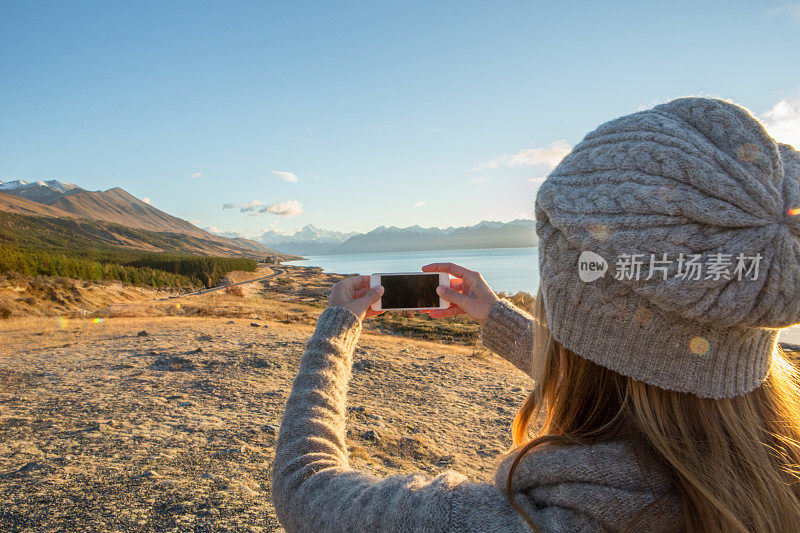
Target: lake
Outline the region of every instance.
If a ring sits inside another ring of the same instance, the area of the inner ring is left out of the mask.
[[[420,271],[423,265],[434,262],[454,262],[472,270],[479,271],[496,292],[514,293],[523,291],[535,294],[538,288],[538,248],[505,248],[404,252],[322,255],[310,256],[305,260],[284,262],[288,265],[313,266],[321,267],[325,272],[347,274],[369,274],[379,272],[387,272]]]

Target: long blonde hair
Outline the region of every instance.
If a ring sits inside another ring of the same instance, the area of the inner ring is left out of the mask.
[[[748,394],[729,399],[715,400],[657,388],[621,375],[591,362],[566,349],[549,335],[540,292],[534,304],[536,322],[534,344],[534,389],[517,413],[512,423],[513,453],[517,454],[507,478],[507,495],[512,506],[538,531],[533,521],[514,501],[511,491],[511,480],[519,460],[541,443],[590,444],[611,440],[628,439],[640,442],[671,478],[683,502],[687,531],[800,531],[800,375],[780,348],[776,348],[770,373],[764,384]]]

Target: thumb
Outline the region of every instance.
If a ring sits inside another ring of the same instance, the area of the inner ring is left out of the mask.
[[[467,301],[468,296],[467,296],[456,290],[450,287],[442,285],[437,287],[437,292],[442,298],[451,303],[463,308]]]
[[[373,287],[369,290],[362,296],[361,300],[367,303],[367,307],[371,306],[374,303],[379,299],[380,299],[384,291],[384,287],[380,285]]]

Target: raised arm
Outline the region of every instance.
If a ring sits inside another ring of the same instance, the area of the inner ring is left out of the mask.
[[[278,518],[287,531],[325,532],[330,531],[530,531],[526,523],[510,506],[504,493],[494,485],[470,482],[464,475],[449,470],[433,478],[418,474],[380,478],[349,468],[345,438],[345,409],[347,385],[351,371],[352,353],[361,329],[359,320],[350,310],[340,307],[329,307],[320,315],[315,332],[307,346],[286,407],[278,439],[272,476],[272,496]]]
[[[534,320],[529,314],[513,305],[509,300],[501,299],[494,303],[483,324],[481,334],[481,341],[487,348],[510,362],[527,374],[531,375],[534,338]]]
[[[486,347],[509,361],[527,374],[531,375],[534,332],[534,319],[528,314],[515,306],[508,300],[500,299],[488,285],[480,273],[452,263],[433,263],[422,267],[422,271],[435,272],[446,272],[456,277],[450,281],[450,287],[439,287],[439,296],[452,303],[448,309],[430,311],[430,316],[437,318],[465,314],[482,325],[481,340]]]

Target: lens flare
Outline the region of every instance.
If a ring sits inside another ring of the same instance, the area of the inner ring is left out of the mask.
[[[645,325],[651,321],[653,317],[653,313],[650,309],[643,307],[637,309],[635,314],[635,318],[640,324]]]
[[[179,309],[181,308],[181,304],[180,303],[176,303],[175,305],[175,309]]]
[[[67,328],[68,324],[68,319],[65,317],[59,316],[58,319],[58,327],[63,330]]]
[[[94,318],[92,321],[93,323],[98,324],[103,322],[103,319],[101,318]]]
[[[789,216],[795,216],[799,214],[800,214],[800,208],[796,207],[794,208],[790,208],[787,212]]]
[[[590,234],[594,239],[602,242],[608,239],[611,231],[609,227],[603,224],[590,224],[587,229]]]
[[[746,143],[739,146],[736,150],[737,157],[741,160],[747,162],[751,162],[756,160],[760,158],[761,154],[761,149],[757,145],[750,143]]]
[[[689,347],[692,352],[696,355],[703,355],[707,353],[710,349],[710,344],[708,340],[700,336],[696,336],[691,339],[689,343]]]
[[[666,185],[659,187],[657,195],[665,201],[671,202],[675,200],[676,194],[676,190],[674,186],[670,185]]]

